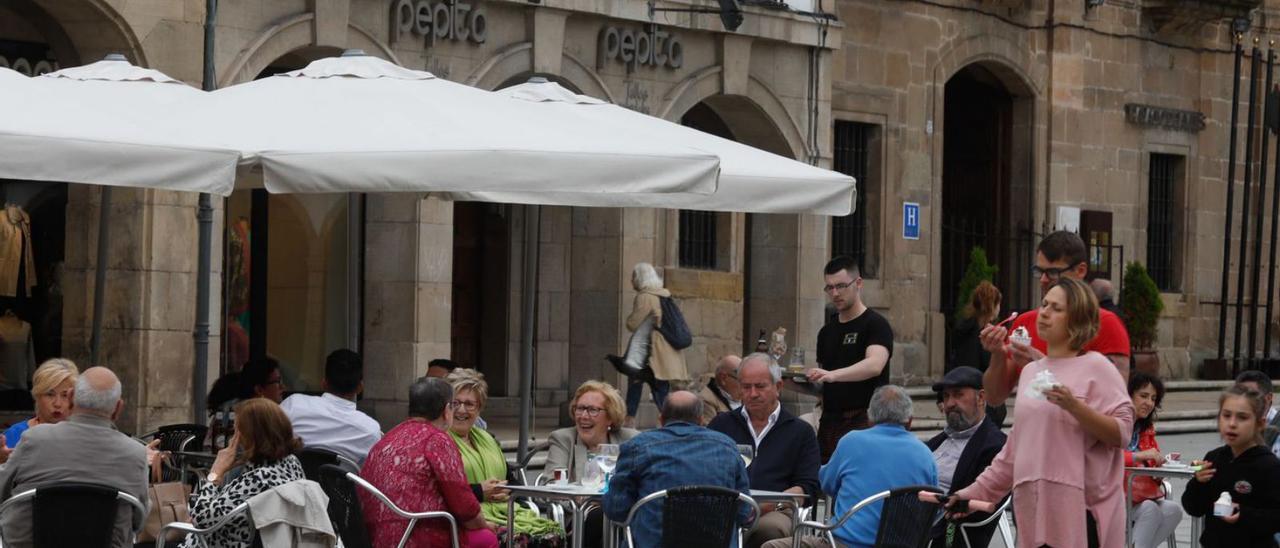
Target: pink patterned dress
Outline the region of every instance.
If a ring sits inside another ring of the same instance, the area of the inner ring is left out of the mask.
[[[1087,544],[1085,523],[1087,511],[1092,513],[1097,522],[1100,543],[1103,548],[1123,548],[1125,539],[1125,505],[1123,487],[1123,447],[1105,443],[1089,435],[1074,417],[1053,403],[1031,396],[1030,385],[1038,373],[1047,369],[1081,401],[1094,410],[1116,421],[1125,441],[1131,437],[1134,411],[1125,383],[1113,364],[1099,353],[1090,352],[1073,358],[1045,358],[1027,365],[1019,380],[1014,427],[1003,450],[973,484],[957,493],[959,497],[972,500],[999,501],[1012,490],[1018,533],[1018,547],[1084,548]]]
[[[423,420],[409,419],[389,431],[370,451],[360,475],[380,490],[403,510],[411,512],[448,511],[457,519],[459,526],[479,514],[480,507],[466,480],[459,450],[448,434]],[[372,546],[397,546],[408,522],[398,516],[366,491],[360,489],[359,494]],[[449,536],[446,522],[437,519],[419,521],[407,544],[411,547],[449,546]],[[460,544],[465,547],[497,547],[497,537],[487,529],[461,531]]]

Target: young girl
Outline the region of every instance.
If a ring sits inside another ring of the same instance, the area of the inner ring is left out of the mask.
[[[1193,517],[1206,516],[1204,529],[1199,541],[1205,547],[1275,546],[1273,535],[1280,530],[1280,460],[1261,444],[1266,410],[1263,396],[1238,384],[1227,390],[1220,398],[1218,428],[1225,445],[1209,452],[1202,461],[1197,461],[1202,467],[1187,484],[1182,500],[1183,509]],[[1225,517],[1213,517],[1213,505],[1224,491],[1232,498],[1233,513]]]
[[[1160,379],[1142,372],[1135,371],[1130,374],[1128,389],[1135,411],[1136,418],[1128,447],[1124,454],[1126,466],[1161,466],[1165,460],[1156,440],[1154,424],[1157,411],[1165,394],[1165,387]],[[1182,517],[1182,509],[1174,502],[1167,500],[1161,484],[1156,478],[1140,475],[1133,478],[1132,497],[1133,543],[1136,548],[1153,548],[1164,542],[1175,529]]]
[[[1098,304],[1090,288],[1078,280],[1061,278],[1046,293],[1037,317],[1039,336],[1048,343],[1048,356],[1028,365],[1019,380],[1016,407],[1018,416],[1004,449],[972,485],[956,493],[956,498],[996,502],[1013,490],[1019,547],[1075,548],[1095,544],[1105,547],[1124,547],[1125,538],[1122,449],[1132,435],[1133,405],[1126,393],[1124,381],[1112,363],[1099,353],[1080,351],[1098,333]],[[1037,381],[1046,370],[1057,380],[1051,387]]]

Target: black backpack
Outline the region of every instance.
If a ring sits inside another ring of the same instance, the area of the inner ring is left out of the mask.
[[[672,297],[659,297],[662,311],[661,325],[656,329],[675,350],[682,350],[692,345],[692,335],[682,313]]]

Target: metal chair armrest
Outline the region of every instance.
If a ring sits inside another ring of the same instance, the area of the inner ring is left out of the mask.
[[[196,527],[194,524],[182,522],[172,522],[162,526],[156,537],[156,548],[164,548],[169,528],[185,532],[189,534],[196,534],[197,541],[203,546],[207,546],[207,543],[203,540],[203,535],[220,528],[233,519],[240,515],[247,513],[249,507],[247,501],[235,507],[229,512],[218,519],[210,526],[202,528]]]
[[[870,505],[876,502],[889,497],[892,493],[889,489],[864,498],[852,507],[836,521],[832,523],[830,529],[835,529],[840,527],[857,512]]]
[[[377,488],[356,474],[348,472],[345,476],[356,485],[370,493],[389,509],[399,516],[409,520],[408,524],[397,548],[405,546],[417,521],[424,519],[444,519],[450,523],[451,548],[459,548],[459,536],[460,532],[456,518],[450,513],[442,511],[408,512],[400,508]]]
[[[1011,503],[1012,497],[1007,495],[997,509],[989,516],[981,521],[969,523],[963,523],[959,524],[960,527],[965,528],[981,527],[989,524],[1000,518],[1007,509]]]

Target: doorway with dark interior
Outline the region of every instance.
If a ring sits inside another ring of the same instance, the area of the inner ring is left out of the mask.
[[[1033,98],[1027,85],[1009,68],[999,64],[982,62],[969,65],[957,72],[946,84],[944,99],[940,298],[939,307],[949,325],[955,327],[965,306],[960,286],[974,249],[979,247],[985,252],[988,262],[997,267],[993,282],[1003,294],[1001,311],[1028,309],[1036,298],[1031,291],[1035,284],[1029,270],[1034,261],[1035,236],[1033,229],[1031,170]],[[947,356],[952,356],[955,344],[953,328],[947,330]]]

